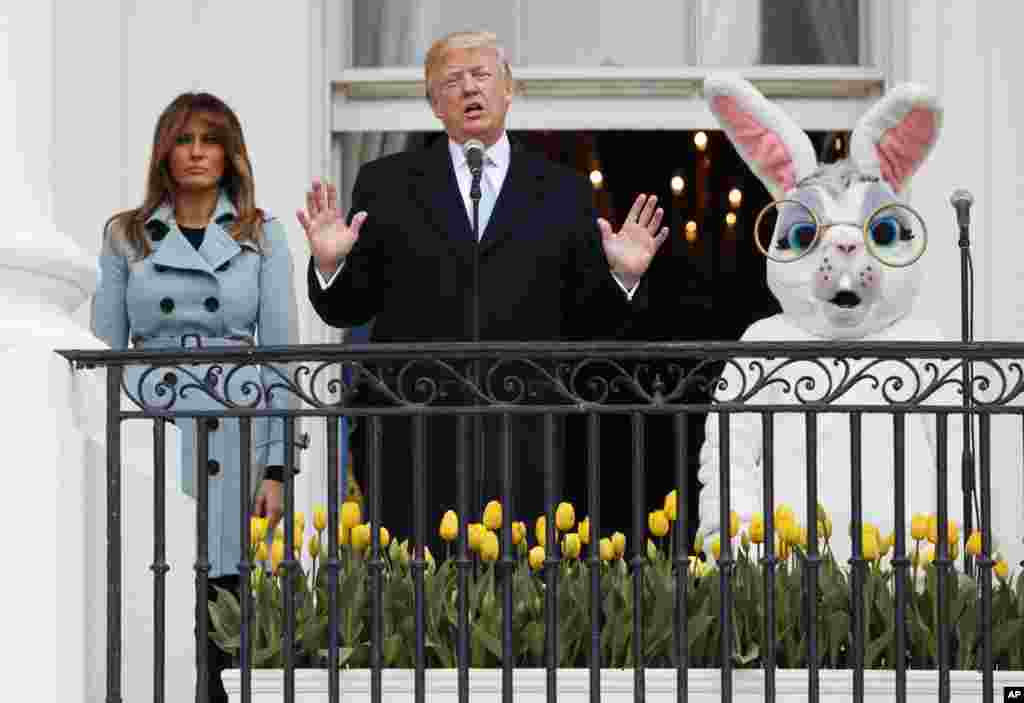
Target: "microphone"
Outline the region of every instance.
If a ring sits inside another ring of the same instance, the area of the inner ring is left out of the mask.
[[[467,164],[474,179],[478,179],[482,175],[483,161],[485,148],[482,142],[476,139],[470,139],[465,142],[462,147],[464,155],[467,161]]]
[[[962,230],[970,225],[970,209],[974,201],[972,194],[967,189],[957,189],[951,194],[950,201],[956,212],[957,220],[958,225]]]

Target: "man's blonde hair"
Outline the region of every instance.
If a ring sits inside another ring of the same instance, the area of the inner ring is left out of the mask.
[[[500,45],[497,35],[491,32],[483,31],[457,32],[451,33],[435,41],[426,54],[424,65],[427,99],[431,100],[431,86],[437,79],[437,74],[445,64],[447,52],[452,49],[489,49],[495,51],[499,65],[504,67],[505,78],[511,81],[511,71],[504,48]]]

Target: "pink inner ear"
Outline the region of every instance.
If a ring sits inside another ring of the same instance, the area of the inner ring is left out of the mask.
[[[719,118],[728,124],[733,133],[733,139],[742,149],[746,158],[755,163],[760,175],[779,184],[783,191],[787,191],[796,185],[796,169],[791,154],[777,134],[764,125],[741,106],[736,98],[728,96],[717,96],[711,100],[713,107]]]
[[[934,112],[924,108],[916,108],[909,111],[897,125],[885,132],[876,146],[882,176],[896,191],[900,191],[905,183],[921,164],[925,157],[929,146],[934,140],[936,133],[936,124]]]

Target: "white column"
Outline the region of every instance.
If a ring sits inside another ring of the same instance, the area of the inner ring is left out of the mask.
[[[942,133],[935,151],[911,185],[911,201],[929,223],[929,248],[926,254],[926,274],[918,307],[919,315],[937,320],[950,340],[960,340],[960,258],[954,214],[948,199],[955,188],[967,188],[975,195],[971,226],[975,289],[975,340],[1024,341],[1024,309],[1016,292],[1024,280],[1020,226],[1024,213],[1024,176],[1018,166],[1024,157],[1018,132],[1024,101],[1021,97],[1019,67],[1024,61],[1024,49],[1016,29],[1024,18],[1024,6],[1014,3],[1001,4],[997,11],[980,11],[978,4],[965,0],[910,0],[907,4],[906,79],[927,85],[937,93],[945,109]],[[1024,555],[1024,512],[1024,457],[1021,450],[1019,417],[993,419],[992,470],[992,532],[1012,565]]]
[[[2,597],[6,607],[7,630],[18,636],[3,638],[4,690],[17,697],[35,700],[88,701],[86,686],[86,610],[96,606],[86,601],[85,496],[98,451],[87,435],[97,428],[83,419],[101,413],[89,374],[73,375],[66,361],[51,352],[58,348],[98,348],[97,341],[69,318],[95,287],[95,261],[55,228],[52,221],[54,113],[54,0],[5,3],[0,16],[0,62],[6,67],[0,82],[0,191],[5,195],[0,214],[0,385],[6,402],[0,405],[0,442],[5,450],[7,495],[4,501],[12,578],[4,580]]]

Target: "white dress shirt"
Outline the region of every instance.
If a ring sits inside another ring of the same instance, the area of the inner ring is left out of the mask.
[[[509,169],[511,157],[511,149],[507,133],[503,133],[499,140],[485,150],[484,168],[481,177],[487,180],[487,184],[492,188],[496,198],[500,193]],[[470,224],[472,224],[472,204],[470,193],[472,177],[461,145],[449,139],[449,150],[457,182]],[[316,277],[322,289],[328,289],[342,270],[344,265],[344,258],[329,279],[325,279],[318,268],[314,266]],[[639,284],[628,290],[615,274],[610,274],[626,295],[628,300],[631,300]]]

